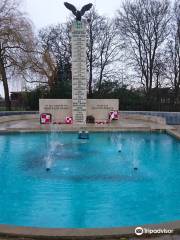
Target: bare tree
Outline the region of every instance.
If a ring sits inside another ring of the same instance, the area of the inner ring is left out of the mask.
[[[178,0],[176,0],[174,4],[173,12],[172,15],[173,15],[172,19],[171,32],[168,43],[167,42],[166,49],[166,59],[165,64],[166,62],[167,72],[166,70],[167,77],[170,81],[170,84],[173,90],[174,96],[174,102],[175,104],[178,100],[178,97],[180,93],[180,1]]]
[[[10,79],[10,75],[17,73],[25,67],[27,62],[27,53],[32,51],[32,43],[33,35],[32,31],[31,24],[27,19],[23,13],[18,10],[18,5],[17,1],[13,0],[2,0],[0,3],[0,79],[2,80],[4,89],[6,108],[7,110],[11,110],[11,104],[9,95],[9,91],[8,80]]]
[[[49,88],[49,89],[53,88],[59,78],[64,80],[71,79],[71,64],[70,62],[71,58],[70,35],[70,28],[69,23],[65,24],[60,24],[56,26],[50,26],[40,30],[37,42],[35,51],[31,55],[31,63],[28,70],[30,75],[26,80],[31,83],[46,84]]]
[[[167,37],[169,33],[168,30],[168,25],[170,21],[170,17],[169,10],[170,9],[168,0],[137,0],[133,1],[126,1],[123,3],[122,10],[118,10],[118,16],[116,22],[119,32],[121,40],[125,42],[126,47],[130,53],[131,58],[133,61],[136,72],[139,72],[141,83],[144,87],[148,99],[150,96],[154,81],[156,78],[157,68],[157,64],[158,60],[157,57],[160,52]]]
[[[159,52],[156,56],[156,58],[154,62],[154,68],[153,72],[154,80],[154,86],[156,89],[167,86],[167,82],[165,81],[166,79],[166,70],[165,57],[164,50],[163,52]]]
[[[41,41],[43,39],[38,38],[36,41],[36,46],[33,51],[29,54],[29,58],[30,60],[28,66],[22,73],[24,78],[28,83],[33,84],[43,84],[48,85],[50,88],[54,83],[56,78],[57,72],[57,68],[56,59],[54,54],[55,53],[51,51],[49,43],[49,39],[44,40],[43,45]]]
[[[87,53],[88,64],[89,76],[89,95],[92,95],[93,87],[93,83],[97,88],[100,93],[102,82],[110,79],[113,81],[113,77],[117,74],[114,73],[116,67],[112,65],[117,61],[119,54],[119,49],[118,47],[119,43],[117,37],[117,33],[114,22],[105,17],[98,14],[95,8],[91,8],[93,9],[86,15],[88,24],[87,25],[88,46]]]
[[[89,74],[88,88],[89,92],[89,96],[91,96],[93,91],[93,85],[92,87],[93,81],[93,73],[94,69],[97,64],[98,57],[97,55],[98,49],[97,45],[98,41],[98,37],[100,33],[100,27],[104,21],[105,20],[104,17],[100,16],[97,12],[94,7],[93,7],[91,11],[90,11],[86,14],[87,18],[87,23],[88,21],[87,28],[87,51],[87,58],[88,62],[87,62]]]
[[[97,58],[98,56],[97,67],[97,72],[99,73],[98,82],[98,89],[99,93],[101,91],[101,87],[103,80],[113,81],[113,72],[115,77],[116,73],[115,64],[119,59],[119,43],[117,37],[117,32],[113,21],[108,19],[107,19],[104,24],[105,25],[101,26],[101,31],[98,37],[98,45],[97,43],[98,49],[98,53]]]

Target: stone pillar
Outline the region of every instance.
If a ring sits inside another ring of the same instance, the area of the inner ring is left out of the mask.
[[[72,24],[71,36],[72,46],[72,107],[73,123],[76,124],[86,124],[86,119],[87,97],[87,79],[86,58],[86,27],[84,22],[76,21]]]

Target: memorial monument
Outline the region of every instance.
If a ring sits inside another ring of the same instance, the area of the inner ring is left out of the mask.
[[[72,4],[65,2],[64,4],[68,9],[72,11],[76,18],[72,25],[71,33],[72,55],[72,110],[73,122],[76,124],[85,124],[86,122],[87,104],[87,79],[86,48],[86,24],[83,20],[82,22],[82,17],[86,11],[87,11],[92,7],[91,3],[84,6],[82,8],[79,12]]]
[[[87,11],[91,9],[92,5],[91,3],[83,6],[81,10],[77,10],[75,6],[67,2],[64,3],[66,8],[70,10],[74,14],[75,18],[72,24],[71,29],[71,36],[72,58],[72,99],[39,99],[39,110],[40,114],[45,113],[50,113],[52,116],[52,122],[63,122],[67,116],[73,118],[73,124],[82,126],[86,124],[86,116],[91,115],[97,120],[107,120],[109,112],[114,109],[118,111],[119,105],[118,99],[87,99],[87,77],[86,42],[86,21],[81,18],[85,13]]]

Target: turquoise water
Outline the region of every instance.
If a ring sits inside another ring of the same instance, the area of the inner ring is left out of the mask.
[[[138,225],[149,223],[158,223],[180,219],[180,142],[168,135],[155,133],[90,133],[90,140],[79,140],[76,134],[66,133],[54,134],[18,134],[0,135],[0,224],[10,224],[26,226],[47,227],[79,228],[100,227],[112,227]],[[45,170],[47,166],[51,168],[50,172]],[[138,171],[133,169],[138,167]]]

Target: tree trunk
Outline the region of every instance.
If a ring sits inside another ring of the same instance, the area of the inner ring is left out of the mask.
[[[2,80],[4,89],[5,99],[5,103],[6,109],[7,111],[11,111],[11,103],[9,95],[9,90],[7,78],[4,64],[2,57],[0,55],[0,71],[2,76]]]
[[[101,68],[99,80],[98,92],[100,93],[101,89],[102,82],[103,74],[103,69]]]

